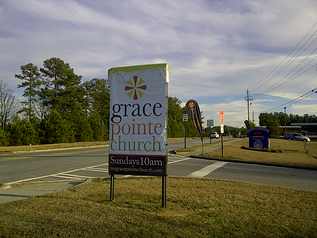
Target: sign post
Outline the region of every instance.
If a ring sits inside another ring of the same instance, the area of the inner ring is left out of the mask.
[[[162,182],[162,206],[166,207],[166,187],[167,165],[167,102],[168,98],[167,91],[167,86],[169,81],[168,68],[168,64],[155,64],[151,65],[145,65],[113,68],[109,69],[110,104],[109,143],[109,166],[108,170],[111,177],[111,186],[114,187],[114,174],[156,176],[163,177]],[[114,190],[112,187],[110,197],[111,201],[114,197]]]
[[[186,149],[186,124],[188,120],[188,114],[183,114],[184,128],[184,149]]]
[[[207,120],[207,127],[209,127],[210,128],[210,132],[211,134],[211,127],[214,126],[214,122],[212,118],[211,120]],[[211,138],[209,134],[210,142],[211,145]]]
[[[224,114],[222,110],[221,109],[219,116],[219,117],[221,124],[220,128],[221,140],[222,154],[222,159],[223,157],[223,139],[224,127],[223,129]]]

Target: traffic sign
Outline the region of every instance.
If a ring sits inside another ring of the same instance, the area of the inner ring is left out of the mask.
[[[221,109],[219,116],[220,122],[223,123],[224,119],[224,114],[222,110]]]
[[[214,120],[210,119],[212,120],[207,120],[207,127],[215,126],[214,125]]]
[[[183,121],[186,122],[188,121],[188,114],[183,114]]]

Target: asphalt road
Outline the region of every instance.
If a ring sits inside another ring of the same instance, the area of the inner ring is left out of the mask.
[[[100,177],[108,177],[108,147],[92,147],[94,148],[73,149],[14,154],[15,155],[0,155],[0,183],[4,183],[8,184],[12,183],[42,181],[69,180],[82,180],[87,178]],[[190,158],[186,156],[169,154],[168,176],[184,176],[206,178],[226,179],[290,187],[317,191],[317,170],[308,170],[284,168],[269,166],[265,166],[222,162],[210,160]],[[169,150],[184,147],[184,140],[169,142]],[[195,139],[187,139],[187,146],[200,145],[202,141]]]

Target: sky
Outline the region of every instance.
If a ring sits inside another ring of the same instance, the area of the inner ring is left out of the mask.
[[[83,81],[88,81],[94,78],[107,79],[109,69],[115,67],[162,63],[167,63],[169,68],[170,82],[168,87],[169,97],[176,97],[184,104],[191,99],[197,100],[205,121],[213,119],[216,126],[220,124],[219,117],[220,110],[224,111],[224,124],[237,127],[244,126],[244,120],[248,119],[247,89],[249,93],[249,117],[258,126],[258,115],[263,112],[284,112],[286,106],[286,114],[309,115],[317,115],[317,17],[317,0],[311,0],[252,0],[97,0],[0,0],[0,80],[13,90],[16,97],[22,99],[23,88],[16,88],[22,81],[13,76],[21,73],[21,65],[32,63],[41,68],[45,60],[56,56],[69,64],[76,74],[82,76]]]

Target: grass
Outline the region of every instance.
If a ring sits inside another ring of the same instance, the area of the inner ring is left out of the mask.
[[[199,150],[203,149],[202,148],[202,146],[201,145],[197,145],[195,146],[187,147],[186,149],[184,148],[180,148],[175,151],[177,152],[191,152]],[[204,148],[216,145],[216,144],[220,144],[221,143],[220,139],[219,141],[210,143],[208,142],[209,143],[204,143],[203,146]],[[225,141],[229,141],[231,140],[227,140]]]
[[[167,177],[167,208],[161,208],[161,178],[153,177],[142,177],[134,178],[115,179],[115,201],[109,202],[110,181],[98,179],[73,189],[4,204],[0,204],[0,237],[257,237],[317,237],[317,192],[249,183],[209,179]]]
[[[50,144],[38,145],[18,146],[1,146],[0,149],[0,154],[10,154],[15,153],[26,152],[44,150],[58,149],[71,148],[83,147],[102,146],[109,145],[109,141],[102,141],[104,142],[98,141],[100,142],[78,142],[70,143]]]
[[[3,204],[0,204],[0,237],[171,237],[317,237],[317,192],[251,183],[211,179],[206,179],[171,177],[167,177],[167,208],[161,208],[161,178],[153,177],[132,177],[115,179],[115,201],[109,201],[110,191],[110,181],[106,179],[96,179],[91,182],[69,190]],[[224,147],[225,158],[231,159],[317,167],[317,142],[306,143],[297,141],[288,141],[275,139],[271,140],[271,149],[283,151],[280,153],[272,153],[241,149],[241,147],[248,147],[248,140],[245,139]],[[203,156],[217,157],[221,158],[221,149]],[[201,146],[189,149],[201,150]]]
[[[299,141],[293,141],[278,139],[270,139],[270,147],[271,151],[281,152],[283,153],[278,153],[264,152],[260,150],[250,150],[242,149],[241,147],[249,148],[248,144],[249,140],[247,138],[242,140],[238,141],[224,147],[224,159],[236,160],[245,161],[276,164],[292,166],[299,166],[317,168],[317,142],[307,142],[305,148],[305,142]],[[221,148],[210,153],[202,154],[201,156],[213,158],[222,158],[222,153]]]

